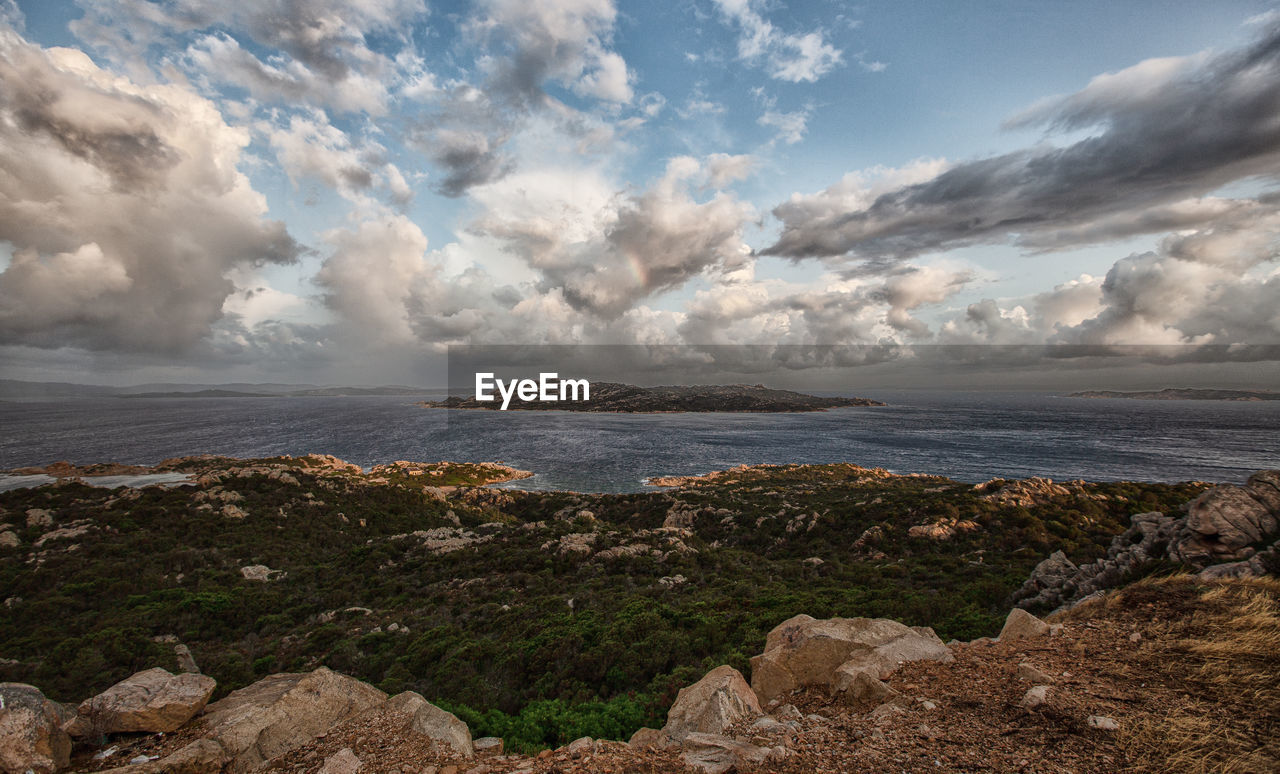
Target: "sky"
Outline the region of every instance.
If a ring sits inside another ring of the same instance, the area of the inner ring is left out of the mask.
[[[0,370],[6,378],[97,383],[274,381],[326,384],[437,384],[448,348],[470,345],[658,345],[712,358],[745,343],[787,354],[763,360],[801,383],[805,370],[838,367],[830,352],[999,352],[1052,383],[1071,347],[1138,358],[1154,382],[1266,384],[1280,370],[1280,13],[1275,2],[784,1],[434,0],[0,0]]]

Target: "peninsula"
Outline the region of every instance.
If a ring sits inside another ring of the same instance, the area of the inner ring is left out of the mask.
[[[1184,388],[1167,388],[1157,391],[1083,391],[1071,393],[1067,397],[1074,398],[1109,399],[1173,400],[1259,401],[1280,400],[1280,392],[1249,390],[1239,390]]]

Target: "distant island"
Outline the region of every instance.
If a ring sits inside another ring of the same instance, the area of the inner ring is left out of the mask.
[[[886,404],[866,398],[822,397],[786,390],[771,389],[761,385],[709,385],[645,387],[609,382],[592,382],[590,401],[510,401],[509,410],[550,410],[607,413],[666,413],[670,412],[777,413],[824,411],[832,408],[882,406]],[[498,410],[501,401],[478,401],[474,397],[464,398],[454,396],[442,401],[426,401],[418,404],[430,408]]]
[[[1100,399],[1115,398],[1149,400],[1205,400],[1228,401],[1259,401],[1280,400],[1280,393],[1268,391],[1232,390],[1189,388],[1168,388],[1157,391],[1082,391],[1069,394],[1068,398],[1081,398]]]

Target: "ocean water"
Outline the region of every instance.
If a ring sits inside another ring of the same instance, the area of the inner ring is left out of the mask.
[[[1280,402],[1084,400],[1039,393],[868,391],[865,395],[891,404],[881,408],[851,408],[804,414],[680,414],[626,415],[555,412],[448,411],[422,408],[406,397],[312,398],[99,399],[0,403],[0,469],[60,461],[151,464],[172,456],[211,453],[243,457],[324,452],[366,466],[397,460],[501,461],[536,473],[512,487],[603,492],[642,491],[647,476],[702,473],[741,464],[846,462],[898,472],[937,474],[972,483],[995,477],[1047,476],[1055,479],[1242,482],[1255,469],[1280,467]]]

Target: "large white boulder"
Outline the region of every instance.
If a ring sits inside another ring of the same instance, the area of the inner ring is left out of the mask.
[[[720,734],[740,720],[752,719],[763,715],[756,695],[741,674],[730,666],[724,665],[712,670],[696,683],[681,690],[668,713],[667,722],[662,731],[671,739],[678,741],[693,733]]]
[[[80,704],[78,708],[79,716],[68,728],[73,736],[98,736],[102,734],[125,732],[167,733],[178,729],[203,709],[216,687],[216,680],[205,675],[186,673],[174,675],[161,668],[153,668],[135,674]]]
[[[837,683],[852,680],[858,671],[864,671],[879,679],[885,678],[905,662],[919,660],[951,661],[952,653],[929,629],[915,628],[887,619],[850,618],[816,619],[806,615],[798,615],[778,625],[768,634],[764,653],[751,659],[752,675],[751,685],[759,699],[766,702],[781,697],[798,688],[813,686],[836,687]],[[843,676],[836,675],[843,666]]]
[[[310,673],[274,674],[236,691],[207,707],[204,717],[206,737],[218,742],[231,758],[227,771],[231,774],[242,774],[271,759],[312,741],[346,719],[385,703],[387,698],[385,693],[365,683],[322,667]]]

